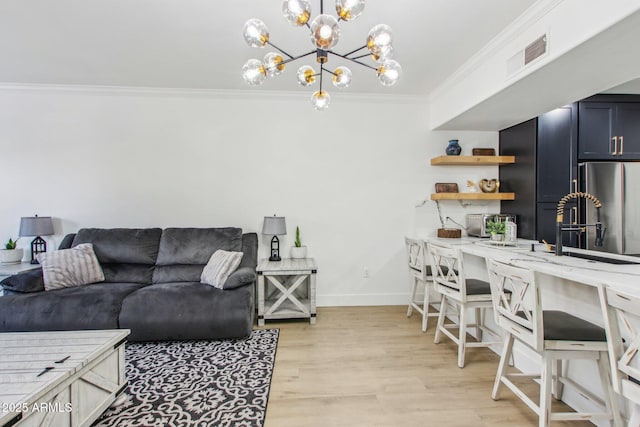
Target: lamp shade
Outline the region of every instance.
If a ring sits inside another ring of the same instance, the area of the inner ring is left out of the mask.
[[[286,228],[285,217],[279,217],[275,216],[265,217],[264,218],[262,234],[269,235],[286,235]]]
[[[41,236],[52,235],[54,234],[52,218],[50,217],[42,217],[37,216],[33,217],[22,217],[20,225],[19,236]]]

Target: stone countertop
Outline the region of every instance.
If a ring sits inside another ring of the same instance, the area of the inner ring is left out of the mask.
[[[459,247],[464,253],[485,258],[492,258],[506,262],[541,273],[592,286],[605,285],[640,296],[640,258],[572,248],[564,248],[568,251],[609,258],[639,262],[636,264],[610,264],[605,262],[593,261],[575,257],[565,256],[557,256],[547,250],[544,244],[529,240],[519,239],[517,246],[502,246],[490,244],[488,239],[466,237],[461,239],[445,239],[433,237],[423,237],[425,241]],[[533,243],[534,251],[530,251]]]

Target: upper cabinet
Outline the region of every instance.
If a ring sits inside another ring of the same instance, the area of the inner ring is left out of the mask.
[[[579,160],[640,160],[640,96],[632,95],[598,95],[579,102],[579,125],[578,154]]]

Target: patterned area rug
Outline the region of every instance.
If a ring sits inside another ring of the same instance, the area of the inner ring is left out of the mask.
[[[119,406],[107,410],[93,426],[188,427],[222,426],[262,427],[264,422],[279,333],[277,329],[254,330],[249,338],[244,340],[136,343],[127,343],[126,348],[126,375],[129,382],[124,403]]]

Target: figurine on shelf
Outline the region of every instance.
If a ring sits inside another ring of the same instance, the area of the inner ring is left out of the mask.
[[[477,193],[478,191],[478,187],[477,187],[475,182],[467,179],[466,192],[471,193]]]
[[[452,139],[454,140],[449,140],[448,146],[447,146],[445,151],[447,155],[460,155],[462,149],[461,148],[457,139]]]

